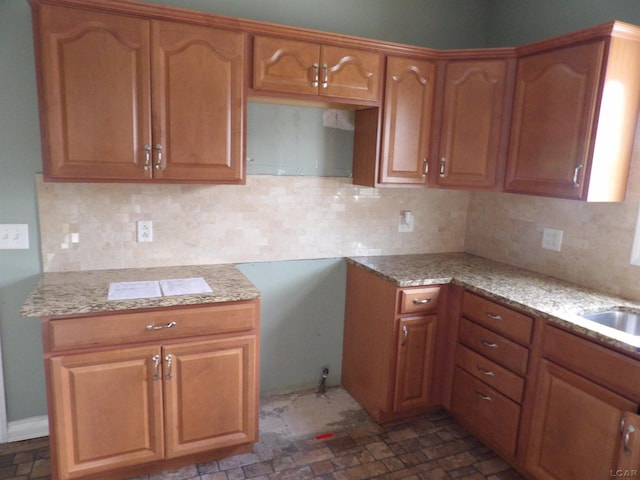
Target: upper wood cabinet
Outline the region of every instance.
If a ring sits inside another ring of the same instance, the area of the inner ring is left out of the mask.
[[[466,59],[444,61],[439,67],[433,150],[431,157],[430,178],[432,184],[447,187],[489,190],[501,190],[503,185],[512,101],[515,59],[471,59],[469,55]]]
[[[429,147],[433,123],[433,108],[436,74],[436,64],[431,60],[399,57],[388,57],[387,62],[385,93],[382,126],[382,143],[379,174],[379,184],[426,184],[427,178]]]
[[[627,179],[640,100],[640,28],[616,22],[526,47],[520,48],[505,189],[510,192],[534,194],[592,201],[623,201],[625,196]]]
[[[164,21],[79,8],[53,6],[34,1],[32,5],[39,86],[44,167],[46,180],[170,181],[242,183],[244,179],[244,120],[245,98],[243,56],[246,36],[240,33],[184,23]]]
[[[379,102],[382,82],[383,56],[379,53],[281,38],[256,35],[254,39],[253,60],[253,88],[257,90],[329,97],[333,97],[358,103],[363,101],[375,103]]]

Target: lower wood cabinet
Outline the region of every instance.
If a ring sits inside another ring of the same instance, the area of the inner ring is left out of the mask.
[[[120,315],[125,315],[131,324],[147,325],[131,337],[132,345],[120,344],[90,349],[77,347],[87,342],[86,338],[78,340],[78,345],[64,341],[64,333],[75,334],[63,325],[67,321],[77,325],[79,318],[43,320],[52,445],[52,473],[54,479],[97,478],[121,478],[185,463],[248,451],[257,440],[258,426],[258,303],[243,302],[216,307],[196,308],[197,315],[184,314],[185,309],[165,312],[161,309],[146,313],[113,314],[116,325]],[[109,322],[110,314],[85,319],[104,333],[104,322]],[[246,320],[238,323],[239,332],[229,332],[228,315]],[[203,322],[209,315],[212,324],[200,329],[204,336],[198,336],[194,326]],[[98,335],[100,344],[109,344],[106,337]],[[47,341],[55,336],[58,343]],[[114,340],[121,333],[113,331]],[[156,332],[162,340],[154,340]]]
[[[343,348],[342,383],[346,390],[380,423],[416,414],[440,403],[440,389],[434,389],[434,380],[437,376],[435,362],[438,346],[438,307],[442,286],[431,286],[402,288],[387,280],[352,264],[348,264],[345,321]]]
[[[632,477],[640,475],[640,417],[637,412],[640,402],[640,388],[637,381],[640,376],[640,362],[557,328],[547,326],[544,331],[543,356],[540,360],[532,405],[531,427],[526,457],[526,468],[535,478],[559,480],[570,479],[606,479],[618,477]]]

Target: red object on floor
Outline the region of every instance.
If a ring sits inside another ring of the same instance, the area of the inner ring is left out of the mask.
[[[318,435],[314,438],[316,438],[316,440],[320,440],[333,437],[334,434],[332,433],[327,433],[325,434]]]

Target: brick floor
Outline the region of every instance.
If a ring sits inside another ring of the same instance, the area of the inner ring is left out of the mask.
[[[271,431],[262,428],[262,422],[267,423],[268,413],[261,409],[261,438],[251,453],[137,478],[133,480],[349,480],[375,479],[396,480],[458,479],[463,480],[516,480],[522,478],[495,454],[463,429],[443,410],[384,426],[376,425],[364,411],[350,411],[343,422],[332,421],[325,431],[316,431],[301,435],[293,435],[285,429],[275,428]],[[48,438],[0,445],[0,480],[50,480]],[[317,439],[318,433],[330,433],[327,438]]]

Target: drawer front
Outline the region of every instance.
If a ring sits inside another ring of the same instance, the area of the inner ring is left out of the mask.
[[[459,344],[456,351],[456,364],[467,372],[496,389],[517,403],[521,403],[524,389],[524,379],[505,368],[464,346]]]
[[[525,345],[529,344],[531,340],[533,322],[533,318],[494,302],[474,294],[465,291],[463,296],[462,315],[500,333],[509,338]]]
[[[248,302],[237,302],[212,306],[154,310],[141,313],[118,313],[83,317],[46,320],[44,327],[48,336],[48,351],[54,352],[80,348],[87,348],[145,342],[165,341],[170,339],[204,335],[219,334],[251,330],[257,328],[259,315],[259,300]]]
[[[472,322],[466,319],[462,318],[460,322],[459,338],[460,342],[486,357],[509,369],[513,372],[522,376],[526,375],[529,355],[529,350],[522,346],[494,332]]]
[[[436,312],[438,305],[438,299],[440,291],[440,287],[420,287],[416,288],[410,288],[401,290],[400,295],[400,314],[411,313],[421,313]]]
[[[632,399],[640,403],[640,383],[636,380],[640,378],[640,361],[626,356],[610,349],[553,326],[545,325],[542,355],[592,380]]]
[[[451,407],[454,414],[465,421],[474,431],[481,438],[512,457],[515,453],[521,409],[519,405],[458,367],[456,367],[455,372]]]

